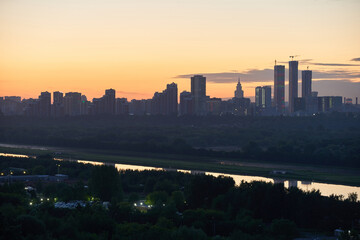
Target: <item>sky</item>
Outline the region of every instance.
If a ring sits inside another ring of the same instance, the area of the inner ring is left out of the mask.
[[[275,60],[287,68],[290,54],[299,62],[299,71],[308,68],[313,71],[313,90],[318,91],[320,96],[333,95],[356,98],[360,96],[360,0],[167,0],[0,0],[0,96],[21,96],[25,98],[36,98],[43,91],[81,92],[91,99],[95,97],[101,97],[108,88],[116,89],[117,97],[126,97],[130,99],[152,98],[154,92],[164,90],[167,84],[173,82],[178,84],[179,93],[185,90],[190,91],[190,76],[194,74],[204,74],[207,78],[207,96],[225,98],[233,96],[238,77],[240,77],[246,97],[252,97],[256,86],[273,85],[273,68]],[[301,72],[299,72],[299,83],[301,83]]]

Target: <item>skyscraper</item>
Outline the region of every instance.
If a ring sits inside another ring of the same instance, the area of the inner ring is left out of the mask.
[[[271,86],[264,86],[262,92],[262,96],[263,108],[270,108],[271,106]]]
[[[41,96],[40,94],[39,99],[40,109],[39,107],[40,112],[40,116],[45,117],[49,117],[51,112],[51,93],[47,92],[41,92]]]
[[[298,96],[298,61],[289,61],[289,112],[292,113],[294,112],[294,101]]]
[[[81,95],[81,115],[88,115],[89,113],[89,109],[90,103],[91,102],[87,101],[87,97],[85,95]]]
[[[166,99],[165,100],[165,114],[168,115],[173,115],[177,116],[178,112],[178,91],[177,84],[173,82],[174,83],[168,84],[167,85],[167,89],[164,91]]]
[[[81,93],[75,92],[69,92],[65,94],[64,101],[64,111],[65,115],[70,116],[79,116],[81,113]]]
[[[340,111],[342,106],[342,97],[340,96],[325,96],[321,97],[318,97],[318,111],[321,112],[327,112],[336,111]]]
[[[54,91],[56,92],[53,92],[53,104],[63,104],[63,93],[58,91]]]
[[[285,107],[285,66],[283,65],[276,65],[276,63],[275,62],[274,71],[274,103],[275,109],[277,113],[284,113]]]
[[[182,91],[184,92],[180,93],[180,115],[192,115],[193,113],[193,105],[194,107],[193,101],[193,97],[191,93],[186,91]]]
[[[151,109],[150,113],[154,115],[159,115],[157,114],[166,115],[177,115],[178,100],[177,93],[178,93],[177,84],[173,83],[169,84],[167,84],[167,87],[162,93],[156,92],[151,100]]]
[[[271,87],[269,86],[262,86],[264,87],[258,86],[255,90],[255,105],[259,110],[264,109],[270,108],[271,106]]]
[[[129,113],[129,101],[128,103],[127,98],[117,98],[116,101],[116,114],[119,115],[128,115]]]
[[[261,108],[262,104],[262,88],[263,87],[259,86],[255,88],[255,104],[256,108]]]
[[[306,70],[302,71],[302,98],[307,98],[311,96],[312,86],[312,71],[310,70]]]
[[[243,98],[244,96],[244,90],[243,92],[242,87],[240,82],[240,78],[238,78],[238,82],[236,88],[234,96],[235,94],[235,98]]]
[[[58,117],[63,116],[64,112],[64,107],[63,98],[64,100],[63,94],[62,92],[56,91],[57,92],[53,92],[53,102],[52,115],[56,117]]]
[[[206,113],[206,78],[201,75],[196,75],[192,77],[191,78],[191,94],[193,95],[194,105],[194,113],[197,115],[205,115]]]
[[[106,90],[105,91],[105,95],[103,96],[104,104],[105,110],[104,108],[104,113],[110,115],[114,115],[115,113],[115,90],[113,89],[108,89]]]

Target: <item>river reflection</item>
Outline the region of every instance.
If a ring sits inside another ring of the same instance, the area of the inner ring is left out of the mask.
[[[201,174],[211,175],[216,177],[221,176],[225,176],[230,177],[234,179],[236,185],[240,185],[242,181],[246,182],[257,181],[261,181],[275,183],[283,183],[286,188],[292,187],[296,187],[302,190],[306,191],[319,190],[323,196],[329,196],[333,194],[338,195],[342,195],[346,198],[349,193],[357,193],[360,197],[360,187],[347,186],[345,185],[329,184],[313,182],[292,180],[274,179],[262,177],[230,174],[211,172],[207,172],[184,170],[178,169],[176,171],[181,172],[196,174]],[[147,170],[165,170],[160,168],[149,167],[132,165],[122,164],[115,164],[115,167],[119,170],[136,170],[140,171]],[[175,169],[171,170],[175,171]]]
[[[0,156],[8,157],[12,157],[25,158],[35,158],[35,157],[27,155],[17,154],[4,153],[0,153]]]
[[[84,164],[101,165],[110,165],[116,167],[119,171],[124,170],[135,170],[142,171],[146,170],[169,171],[175,171],[193,174],[202,174],[211,175],[216,177],[221,176],[225,176],[230,177],[234,179],[236,185],[240,185],[241,182],[261,181],[275,183],[283,183],[286,188],[292,187],[296,187],[302,190],[306,191],[319,190],[323,196],[329,196],[333,194],[338,195],[343,195],[346,199],[349,193],[357,193],[360,197],[360,187],[356,187],[344,185],[330,184],[313,182],[305,181],[289,180],[279,179],[273,179],[264,177],[229,174],[213,172],[206,172],[193,170],[171,169],[158,168],[154,167],[146,166],[142,166],[126,164],[119,164],[99,162],[94,161],[82,160],[70,159],[54,158],[54,160],[61,161],[71,161],[80,163]],[[32,156],[17,154],[0,153],[0,156],[13,157],[30,157]]]

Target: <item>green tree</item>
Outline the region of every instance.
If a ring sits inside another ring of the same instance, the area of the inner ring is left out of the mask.
[[[192,227],[180,226],[177,230],[173,232],[172,237],[172,239],[177,240],[185,240],[183,239],[190,240],[203,240],[207,239],[207,235],[200,229],[196,229]]]
[[[349,193],[348,196],[347,200],[351,202],[357,202],[357,200],[358,196],[356,192],[352,192],[354,193]]]
[[[182,191],[174,191],[174,193],[173,191],[171,195],[171,199],[175,204],[176,206],[179,210],[184,208],[185,203],[185,199],[184,195]]]
[[[94,168],[92,174],[90,181],[90,185],[92,193],[97,197],[105,201],[110,201],[113,197],[120,201],[122,197],[122,191],[120,179],[120,175],[116,168],[111,166],[106,166],[105,165]]]
[[[40,235],[44,234],[45,230],[45,224],[41,221],[34,217],[29,215],[22,215],[17,218],[17,222],[20,224],[22,233],[24,236],[31,235]]]
[[[158,191],[151,193],[146,196],[146,202],[149,204],[153,205],[157,204],[161,204],[166,203],[168,198],[168,194],[164,191]]]
[[[293,222],[289,220],[285,219],[276,219],[272,221],[271,226],[271,230],[273,234],[277,236],[281,236],[285,238],[286,239],[292,239],[298,234],[298,230],[296,224]]]

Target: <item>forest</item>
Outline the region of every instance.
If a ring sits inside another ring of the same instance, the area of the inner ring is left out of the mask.
[[[194,175],[178,172],[154,171],[118,171],[112,166],[98,166],[68,162],[53,161],[49,156],[40,156],[36,159],[0,157],[0,169],[2,173],[10,169],[25,169],[26,174],[43,174],[54,175],[58,173],[69,175],[69,180],[62,182],[45,182],[5,183],[0,186],[0,239],[208,239],[235,239],[264,240],[293,239],[307,232],[333,235],[333,230],[339,228],[347,230],[340,239],[358,239],[360,214],[360,202],[355,195],[323,197],[319,191],[305,192],[296,188],[285,189],[283,185],[261,182],[242,182],[238,187],[231,178],[221,176],[217,177],[206,175]],[[57,202],[69,202],[77,200],[85,202],[86,206],[79,206],[73,209],[54,207]],[[149,208],[134,206],[141,201]],[[32,190],[24,190],[28,186],[33,186]]]
[[[177,155],[182,159],[190,158],[196,161],[202,157],[228,159],[233,161],[242,160],[252,160],[265,162],[313,164],[331,166],[353,167],[360,168],[360,115],[348,113],[335,113],[326,115],[318,115],[310,117],[248,117],[230,116],[177,117],[155,116],[93,116],[49,119],[18,117],[0,117],[0,143],[25,144],[44,146],[48,146],[119,151],[123,154],[139,155],[148,153]]]

